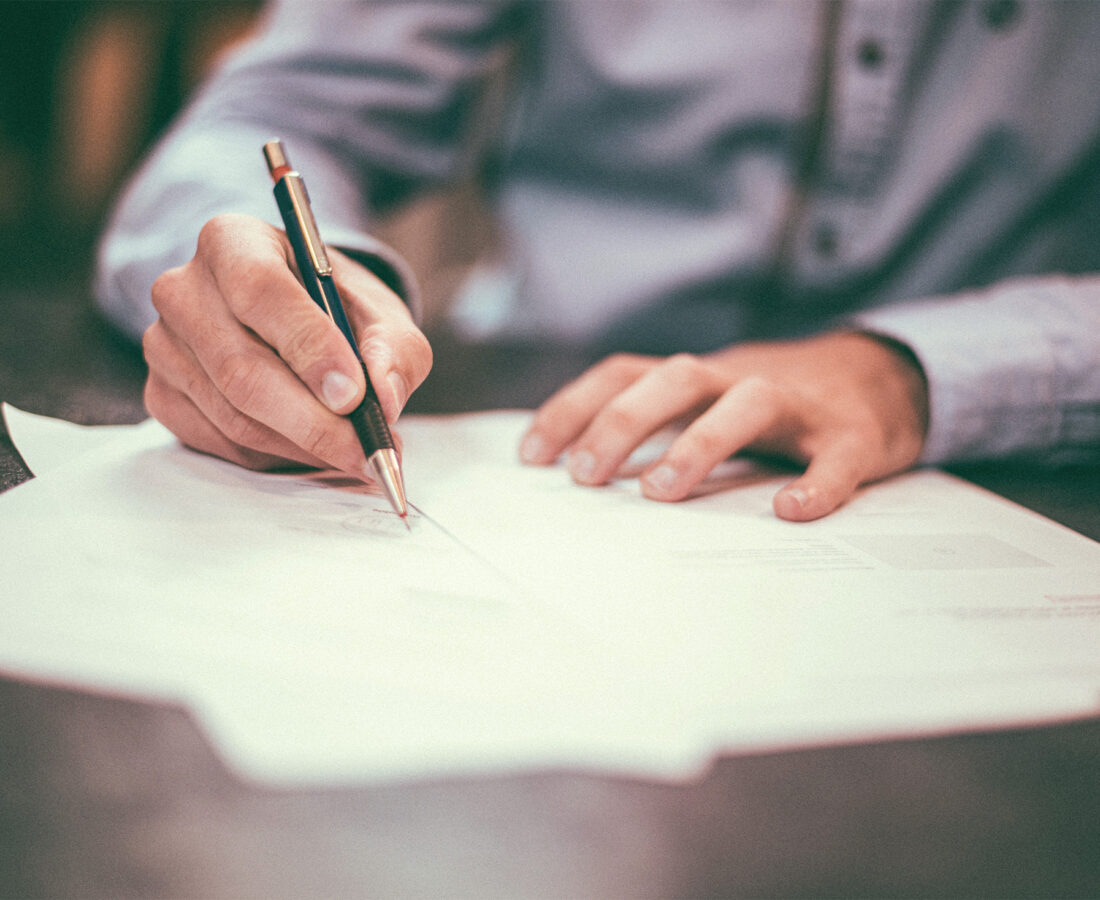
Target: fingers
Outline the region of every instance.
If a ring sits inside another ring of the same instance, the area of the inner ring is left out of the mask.
[[[538,409],[531,426],[520,442],[520,458],[528,464],[550,464],[586,429],[595,414],[613,398],[635,381],[652,365],[652,361],[640,356],[620,354],[608,358],[559,390]]]
[[[670,501],[683,500],[721,462],[737,452],[765,440],[797,415],[795,398],[784,388],[759,377],[751,377],[740,381],[722,395],[712,406],[685,428],[664,453],[641,477],[642,494],[652,499]],[[783,430],[793,431],[789,423]]]
[[[337,251],[329,250],[334,269],[334,275],[345,301],[346,310],[358,341],[359,349],[387,420],[391,423],[395,422],[409,397],[423,382],[431,370],[433,359],[432,349],[426,337],[415,325],[404,301],[367,270]]]
[[[195,257],[186,265],[163,274],[153,287],[153,302],[161,318],[146,333],[144,345],[150,373],[145,400],[151,412],[189,445],[253,467],[270,467],[280,461],[331,466],[362,478],[371,476],[351,425],[342,417],[361,401],[365,387],[364,372],[352,347],[299,283],[285,235],[260,221],[238,216],[222,216],[210,221],[201,233]],[[431,366],[431,350],[400,299],[367,270],[333,250],[334,271],[354,329],[364,348],[370,375],[388,420],[395,421],[410,394],[423,380]]]
[[[309,453],[278,432],[234,407],[209,378],[188,349],[166,329],[162,322],[156,322],[146,333],[143,341],[149,372],[145,390],[145,404],[150,413],[169,428],[187,445],[255,469],[269,469],[290,461],[313,466],[324,465],[324,461]]]
[[[745,449],[763,450],[808,463],[805,473],[778,493],[772,506],[779,517],[802,522],[826,515],[844,503],[861,483],[881,474],[880,445],[864,419],[856,417],[839,425],[824,414],[816,398],[781,380],[750,374],[729,386],[706,362],[684,354],[663,360],[629,356],[611,358],[561,390],[540,409],[520,448],[524,461],[549,462],[568,446],[570,475],[580,484],[595,485],[608,481],[627,457],[661,427],[687,414],[701,410],[641,478],[642,494],[654,500],[675,501],[687,498],[720,462]]]
[[[807,465],[804,474],[780,491],[772,502],[777,516],[800,522],[824,516],[845,502],[860,485],[909,468],[919,457],[927,425],[927,387],[920,366],[911,355],[876,337],[853,332],[834,332],[794,341],[736,345],[704,357],[680,356],[665,359],[619,356],[600,364],[550,399],[539,411],[521,447],[521,457],[527,462],[548,463],[569,447],[571,475],[581,484],[600,484],[611,478],[627,456],[661,426],[684,417],[692,420],[664,454],[641,477],[643,495],[658,500],[683,500],[724,459],[743,450],[761,451]]]
[[[241,448],[294,460],[312,459],[362,478],[365,473],[363,454],[346,422],[317,398],[276,351],[233,315],[229,303],[209,302],[202,305],[202,316],[175,308],[188,293],[189,280],[175,288],[170,277],[161,276],[158,301],[162,321],[148,330],[144,344],[150,371],[187,398],[206,415],[215,428]],[[174,424],[171,411],[162,409],[163,420],[171,429]],[[176,432],[187,443],[194,435]],[[361,397],[362,390],[357,388],[353,395]],[[342,349],[354,358],[346,344]],[[334,329],[336,339],[344,340]]]
[[[151,413],[177,435],[184,444],[198,451],[219,457],[250,469],[265,470],[287,466],[288,455],[274,455],[252,450],[228,438],[190,400],[187,396],[175,390],[152,374],[145,385],[145,403]]]
[[[879,461],[873,443],[857,427],[835,428],[823,422],[818,408],[789,386],[753,376],[738,382],[678,436],[666,452],[641,477],[642,494],[654,500],[674,501],[686,498],[719,463],[741,450],[752,448],[780,454],[793,459],[809,458],[805,473],[778,492],[772,503],[777,517],[793,521],[809,521],[831,513],[849,499],[860,485],[874,476]]]
[[[196,355],[216,381],[223,365],[233,372],[233,355],[244,349],[245,328],[261,338],[312,393],[335,413],[347,413],[360,401],[364,385],[360,367],[349,344],[310,297],[293,272],[287,247],[274,229],[258,229],[250,220],[228,216],[212,219],[200,233],[196,258],[204,266],[216,292],[224,301],[215,311],[221,313],[217,322],[198,322],[192,317],[180,314],[170,319],[173,330],[196,349]],[[165,298],[157,308],[163,318],[170,318],[162,307],[171,298]],[[263,390],[256,401],[266,401]]]
[[[605,482],[632,451],[657,429],[696,404],[705,393],[703,386],[714,383],[696,370],[691,357],[685,356],[663,360],[621,353],[605,360],[562,389],[541,406],[520,446],[521,460],[534,464],[551,463],[570,445],[570,471],[581,484],[599,484]]]
[[[695,357],[684,354],[671,357],[651,369],[602,407],[570,451],[568,465],[571,476],[580,484],[595,485],[606,483],[635,449],[663,426],[696,408],[701,402],[711,400],[720,389],[720,385],[709,370]]]

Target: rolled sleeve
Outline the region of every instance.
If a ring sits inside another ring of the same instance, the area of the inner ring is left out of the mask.
[[[969,459],[1025,456],[1060,462],[1100,459],[1100,277],[1048,277],[1014,280],[984,291],[908,303],[867,312],[856,318],[857,326],[908,345],[924,369],[929,388],[930,422],[921,461],[927,465]]]

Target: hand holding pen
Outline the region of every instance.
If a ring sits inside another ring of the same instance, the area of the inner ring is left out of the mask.
[[[377,479],[348,416],[362,403],[366,386],[363,365],[347,338],[314,301],[297,276],[293,248],[285,233],[256,218],[233,214],[214,217],[202,228],[193,259],[162,274],[153,287],[153,301],[160,318],[146,331],[144,346],[149,368],[145,397],[148,410],[188,446],[254,469],[275,469],[295,465],[333,467],[356,477]],[[431,367],[431,347],[413,322],[405,303],[371,272],[334,249],[326,248],[333,275],[386,422],[393,423],[411,392],[423,381]]]

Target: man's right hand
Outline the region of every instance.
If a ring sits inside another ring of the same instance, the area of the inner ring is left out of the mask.
[[[226,214],[210,220],[200,232],[195,255],[187,264],[161,274],[152,288],[152,301],[160,317],[145,333],[143,344],[149,372],[145,390],[146,409],[189,446],[256,470],[299,464],[335,468],[360,478],[372,477],[347,415],[361,401],[365,388],[361,367],[343,335],[314,302],[298,279],[292,249],[283,232],[255,218]],[[432,366],[432,350],[401,299],[367,269],[330,247],[334,278],[387,420],[393,424],[412,391],[421,384]]]

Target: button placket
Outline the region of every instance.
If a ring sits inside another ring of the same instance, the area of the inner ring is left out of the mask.
[[[836,81],[821,168],[804,205],[799,237],[801,277],[818,284],[837,281],[857,255],[852,245],[868,225],[867,211],[890,159],[898,128],[903,81],[909,66],[914,32],[922,28],[924,12],[909,3],[892,0],[853,0],[845,6],[838,31]]]
[[[997,32],[1004,32],[1013,29],[1021,17],[1022,12],[1019,0],[987,0],[980,6],[980,11],[983,21],[990,30]]]

